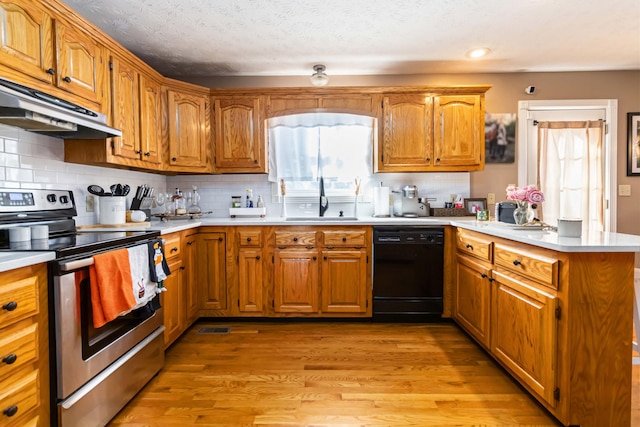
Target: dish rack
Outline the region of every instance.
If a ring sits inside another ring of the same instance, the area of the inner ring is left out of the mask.
[[[178,220],[184,220],[199,219],[206,215],[212,214],[214,212],[210,211],[208,212],[177,214],[179,215],[174,214],[160,213],[152,214],[153,217],[158,217],[161,221]]]

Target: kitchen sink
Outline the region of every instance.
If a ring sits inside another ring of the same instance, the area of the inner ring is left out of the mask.
[[[359,218],[351,216],[333,217],[323,217],[315,216],[313,217],[287,217],[284,221],[302,221],[313,222],[334,221],[357,221]]]

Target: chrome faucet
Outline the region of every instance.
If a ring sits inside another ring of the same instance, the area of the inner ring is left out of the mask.
[[[319,210],[319,217],[323,217],[325,212],[328,210],[329,205],[328,198],[325,196],[324,183],[322,175],[320,178],[320,189]]]

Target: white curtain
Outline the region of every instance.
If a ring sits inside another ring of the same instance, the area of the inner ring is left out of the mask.
[[[589,231],[603,231],[604,203],[603,190],[604,186],[603,143],[604,121],[571,121],[569,122],[538,122],[539,157],[538,162],[538,185],[546,199],[539,208],[543,221],[555,226],[558,218],[581,219]]]
[[[319,176],[324,176],[325,184],[330,188],[340,188],[340,186],[352,185],[355,176],[366,177],[371,175],[371,151],[373,134],[375,123],[372,117],[347,114],[323,113],[305,113],[268,119],[269,153],[269,181],[276,182],[282,178],[289,183],[287,188],[304,189],[311,183],[315,184]]]

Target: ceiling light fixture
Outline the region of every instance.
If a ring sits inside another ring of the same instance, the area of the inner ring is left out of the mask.
[[[470,58],[477,59],[485,56],[490,53],[490,49],[486,48],[476,48],[478,49],[473,49],[467,52],[466,56]]]
[[[326,68],[325,65],[318,64],[313,66],[314,73],[310,77],[311,84],[315,86],[324,86],[328,84],[329,78],[325,72]]]

